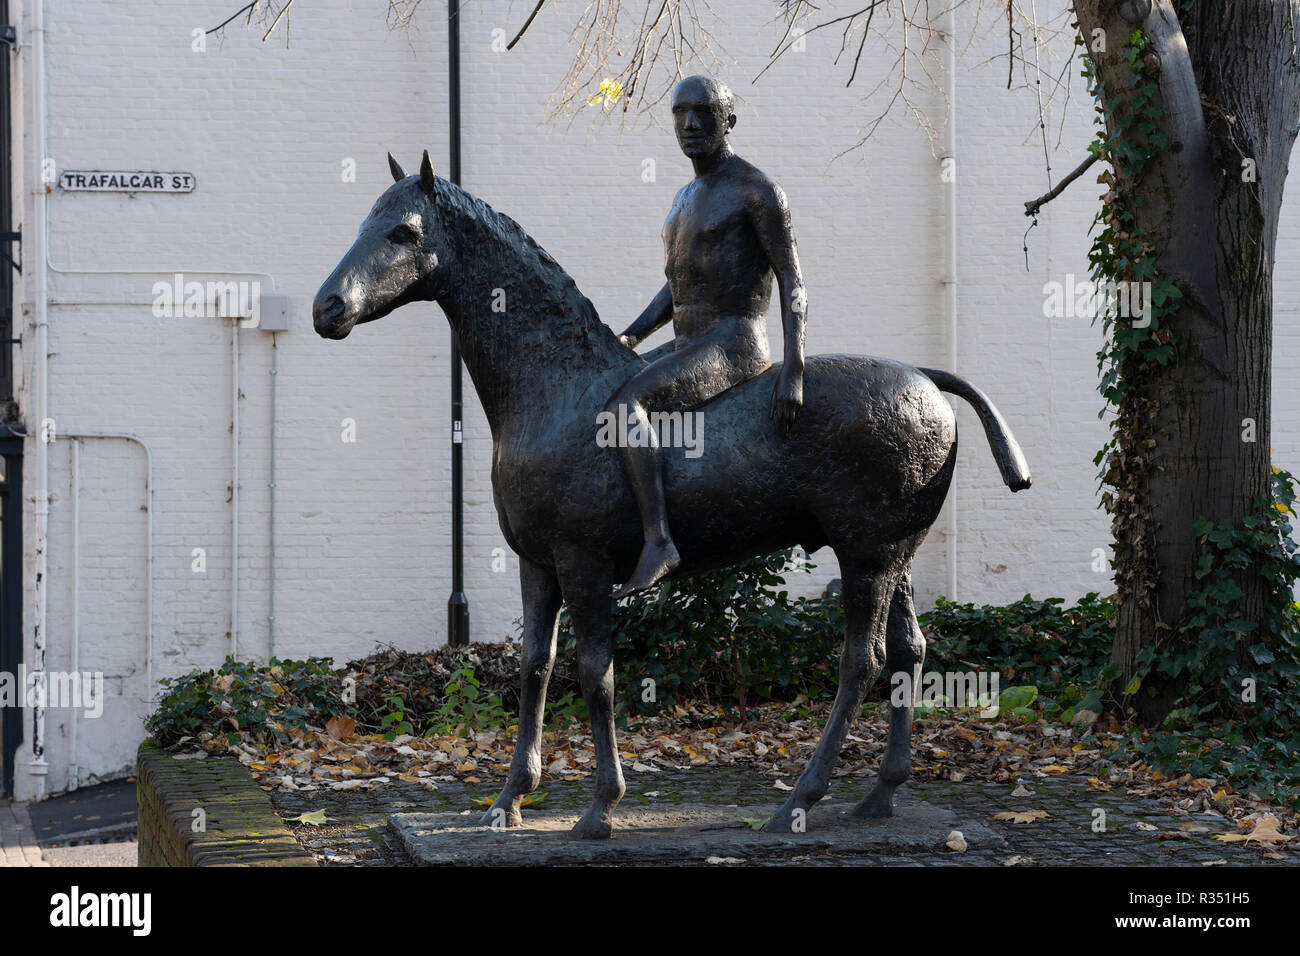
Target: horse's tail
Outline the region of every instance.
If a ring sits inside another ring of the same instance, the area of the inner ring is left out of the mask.
[[[961,397],[974,408],[983,426],[1004,482],[1014,492],[1029,488],[1032,482],[1028,466],[1021,449],[1006,422],[985,393],[977,387],[956,375],[948,372],[921,367],[919,371],[926,375],[940,390]]]

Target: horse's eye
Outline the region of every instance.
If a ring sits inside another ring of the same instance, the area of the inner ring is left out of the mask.
[[[407,225],[402,224],[393,228],[389,233],[387,237],[389,241],[398,244],[415,244],[419,241],[419,237],[413,228]]]

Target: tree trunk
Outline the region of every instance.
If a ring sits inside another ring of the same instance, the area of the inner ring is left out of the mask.
[[[1135,657],[1147,647],[1163,655],[1190,637],[1177,637],[1188,594],[1197,588],[1198,541],[1193,527],[1198,519],[1239,521],[1254,510],[1254,498],[1270,491],[1269,459],[1273,261],[1283,185],[1300,109],[1300,86],[1289,6],[1260,0],[1197,2],[1184,26],[1168,0],[1157,0],[1136,25],[1123,17],[1141,15],[1142,0],[1074,0],[1084,42],[1091,48],[1095,29],[1105,30],[1105,53],[1089,53],[1102,84],[1104,105],[1119,108],[1130,94],[1130,68],[1122,53],[1129,34],[1139,27],[1154,45],[1145,70],[1158,78],[1166,143],[1145,166],[1134,188],[1144,201],[1134,209],[1141,233],[1153,243],[1157,273],[1173,277],[1183,297],[1166,325],[1175,353],[1168,365],[1149,367],[1128,386],[1119,419],[1137,426],[1117,433],[1116,463],[1107,482],[1115,487],[1116,630],[1111,658],[1124,670],[1116,686],[1126,688],[1136,671]],[[1147,726],[1161,722],[1184,688],[1152,674],[1126,703]],[[1260,573],[1250,573],[1237,580],[1244,593],[1234,610],[1247,620],[1262,621],[1269,588]],[[1110,127],[1117,113],[1108,111],[1108,135],[1126,134]]]

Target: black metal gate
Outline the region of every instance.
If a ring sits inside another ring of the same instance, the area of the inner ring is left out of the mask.
[[[14,402],[13,347],[20,341],[13,335],[13,294],[15,278],[21,271],[21,235],[14,228],[11,200],[13,183],[11,102],[13,62],[17,43],[16,28],[10,24],[8,0],[0,0],[0,423],[9,424],[17,420],[17,408]]]
[[[13,297],[15,277],[20,271],[19,234],[13,231],[12,189],[11,78],[16,41],[15,28],[10,24],[8,0],[0,0],[0,789],[5,797],[13,794],[15,757],[23,739],[22,687],[18,686],[19,668],[22,662],[23,585],[22,480],[23,430],[17,422],[17,407],[14,401],[13,350],[18,340],[13,337]],[[5,701],[3,687],[6,681],[13,697]]]
[[[0,480],[0,681],[8,681],[12,696],[0,703],[0,761],[3,796],[13,794],[15,757],[23,739],[23,712],[21,708],[23,689],[19,684],[19,670],[23,654],[22,627],[22,576],[23,554],[22,521],[23,508],[22,485],[22,438],[7,429],[0,429],[0,467],[4,468]]]

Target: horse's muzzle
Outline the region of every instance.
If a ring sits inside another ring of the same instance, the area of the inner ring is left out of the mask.
[[[329,295],[323,298],[318,297],[313,303],[313,317],[315,330],[320,336],[331,339],[343,339],[349,334],[354,323],[348,320],[346,303],[339,295]]]

